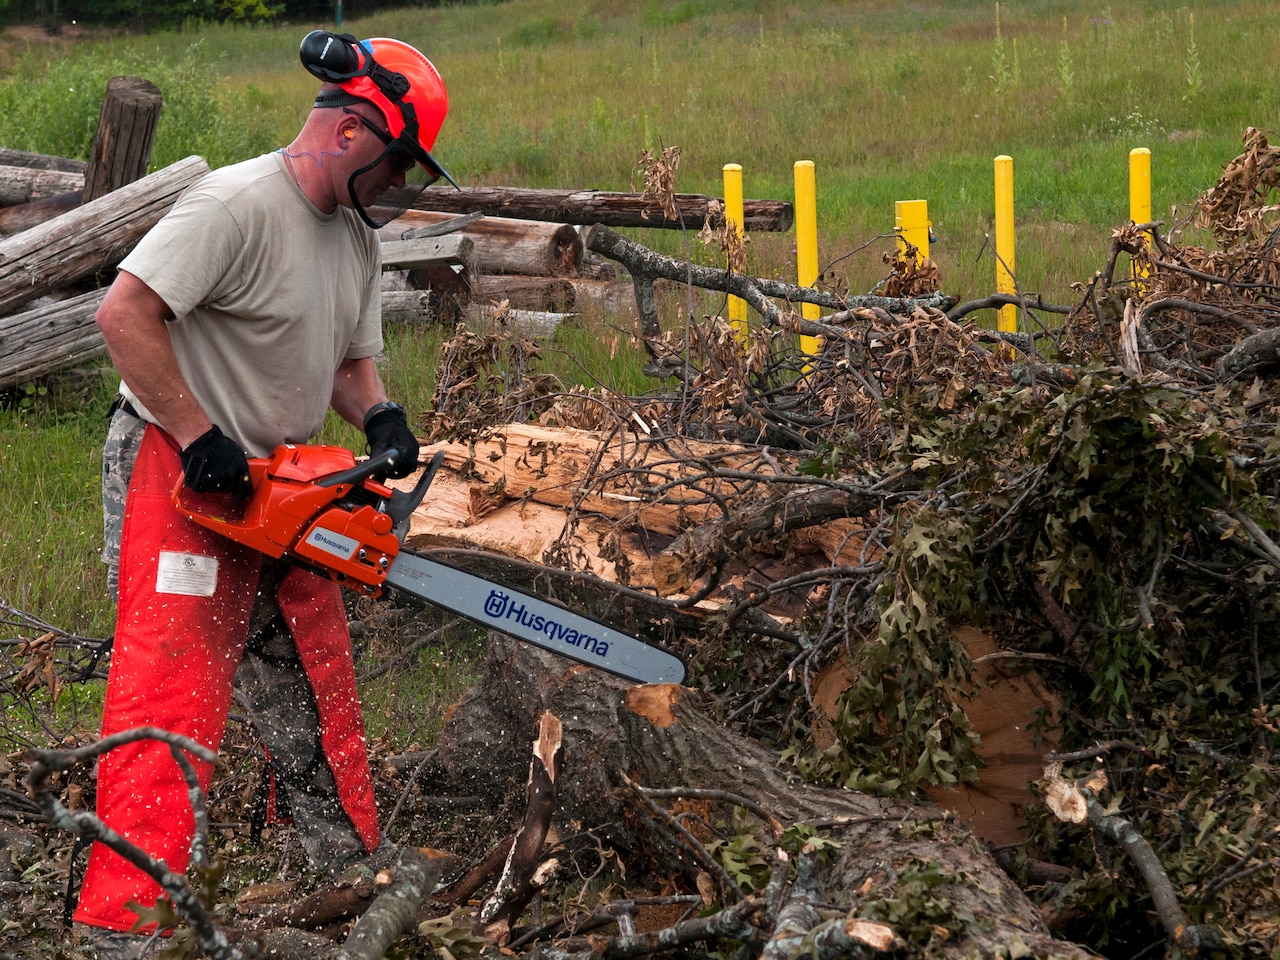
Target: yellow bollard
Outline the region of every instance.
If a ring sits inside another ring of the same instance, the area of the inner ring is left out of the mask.
[[[1016,294],[1015,275],[1014,195],[1013,159],[1005,154],[995,157],[995,222],[996,288],[998,293]],[[999,308],[998,330],[1005,332],[1016,332],[1018,311],[1015,305],[1010,304]]]
[[[815,164],[808,159],[794,162],[795,203],[794,213],[797,259],[797,281],[800,286],[811,287],[817,280],[819,274],[817,241]],[[821,341],[818,337],[800,335],[800,348],[806,356],[814,356],[820,351]],[[821,313],[819,305],[805,302],[801,304],[801,315],[805,320],[818,320]]]
[[[1130,220],[1136,224],[1151,222],[1152,215],[1151,198],[1151,151],[1147,148],[1134,148],[1129,155],[1130,203]],[[1147,277],[1147,270],[1132,264],[1134,279]],[[1146,233],[1148,246],[1154,241],[1150,231]]]
[[[899,239],[899,255],[905,254],[906,243],[910,243],[917,248],[916,265],[929,257],[930,225],[926,200],[895,201],[895,232]]]
[[[724,164],[723,171],[725,209],[726,220],[730,222],[739,240],[743,238],[743,185],[742,166],[734,163]],[[729,322],[740,342],[745,342],[747,338],[747,303],[740,298],[730,295],[727,306]]]

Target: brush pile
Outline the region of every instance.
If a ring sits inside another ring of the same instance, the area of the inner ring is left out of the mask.
[[[1158,222],[1117,228],[1107,264],[1063,307],[1024,293],[965,304],[938,295],[933,264],[895,263],[882,298],[846,298],[828,285],[803,294],[764,279],[686,271],[753,304],[763,321],[744,338],[717,317],[693,318],[644,340],[663,387],[639,398],[561,387],[538,370],[538,343],[509,329],[460,330],[446,348],[422,433],[452,468],[414,520],[412,547],[450,550],[484,570],[665,642],[690,663],[685,687],[630,687],[494,637],[480,682],[451,712],[438,748],[414,763],[385,763],[387,797],[413,830],[395,840],[450,849],[455,859],[405,927],[445,957],[485,948],[532,958],[632,957],[701,948],[746,957],[1175,956],[1202,953],[1266,958],[1280,949],[1280,651],[1273,626],[1280,621],[1280,301],[1273,192],[1280,184],[1280,151],[1255,130],[1193,213],[1215,249],[1181,245]],[[442,796],[487,807],[484,830],[453,846]],[[1019,332],[983,330],[972,318],[1010,301],[1019,307]],[[668,268],[649,252],[622,262],[641,292]],[[975,717],[985,694],[1011,709],[996,726]],[[991,773],[1030,758],[1032,773],[998,784]],[[802,298],[837,311],[808,321],[792,308]],[[797,354],[796,333],[819,337],[819,353]],[[996,746],[1002,724],[1023,734],[1016,747]],[[620,249],[603,227],[595,248]]]

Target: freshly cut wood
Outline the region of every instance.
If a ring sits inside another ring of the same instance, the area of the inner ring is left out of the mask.
[[[58,196],[81,190],[85,181],[83,173],[52,170],[35,167],[0,165],[0,206],[9,207]]]
[[[422,269],[466,263],[473,259],[475,246],[472,238],[459,234],[452,234],[444,236],[405,240],[395,239],[381,241],[383,268]]]
[[[105,295],[105,290],[96,290],[58,302],[41,306],[28,311],[0,318],[0,342],[6,345],[0,356],[0,389],[9,389],[103,355],[106,351],[105,343],[94,321],[95,312]]]
[[[140,77],[116,76],[108,81],[84,179],[83,201],[89,202],[145,176],[150,160],[156,130],[162,106],[161,92],[150,82]]]
[[[15,206],[0,208],[0,235],[6,236],[22,232],[63,214],[80,206],[82,199],[82,191],[77,191],[44,198]]]
[[[962,625],[953,632],[975,662],[975,682],[970,698],[963,703],[964,709],[983,742],[977,752],[984,762],[977,783],[927,789],[936,804],[953,812],[985,840],[999,846],[1020,844],[1028,838],[1023,808],[1038,801],[1029,788],[1044,775],[1044,756],[1057,748],[1057,720],[1063,704],[1034,671],[1024,669],[1025,662],[1001,659],[995,642],[986,632]],[[831,724],[837,717],[839,696],[857,680],[847,661],[841,657],[823,670],[814,683],[813,702],[818,711],[814,740],[819,749],[829,749],[836,743]],[[1043,726],[1037,738],[1034,726],[1043,714]]]
[[[417,550],[458,548],[483,551],[515,559],[542,562],[555,553],[564,551],[570,521],[563,509],[529,500],[521,501],[507,498],[501,490],[464,479],[452,470],[442,469],[433,482],[429,496],[412,515],[405,545]],[[587,514],[574,518],[571,543],[576,568],[612,582],[626,582],[638,587],[652,584],[652,574],[643,544],[630,532],[615,533],[612,522]],[[627,570],[625,576],[617,569],[619,555],[602,556],[601,544],[610,542],[615,536],[626,559]],[[417,476],[389,482],[394,486],[408,490]]]
[[[697,475],[711,459],[726,469],[747,465],[750,454],[744,449],[739,457],[732,446],[673,438],[666,445],[637,444],[632,436],[623,433],[610,438],[590,431],[511,423],[472,443],[443,443],[430,449],[445,451],[445,464],[455,470],[467,470],[487,484],[502,483],[509,497],[528,499],[558,507],[567,507],[633,522],[651,531],[674,537],[688,526],[719,518],[718,508],[699,490],[674,483],[661,501],[638,495],[639,488]],[[581,480],[591,472],[608,480],[585,489]]]
[[[511,308],[536,311],[557,310],[564,311],[571,310],[575,304],[575,286],[569,279],[560,277],[512,275],[476,276],[472,281],[472,300],[497,304],[506,301]]]
[[[491,217],[513,218],[575,224],[599,223],[613,227],[644,227],[699,230],[704,223],[712,197],[690,194],[676,194],[675,199],[683,220],[666,220],[655,202],[642,194],[584,190],[528,189],[509,187],[475,187],[456,190],[450,186],[426,188],[415,204],[415,209],[463,213],[480,211]],[[747,199],[743,201],[744,229],[748,232],[774,232],[790,230],[793,223],[793,205],[787,201]]]
[[[11,311],[19,305],[119,263],[145,233],[165,214],[183,191],[210,170],[201,157],[191,156],[45,223],[0,242],[0,316]]]
[[[526,220],[484,217],[467,224],[458,234],[472,239],[475,244],[475,270],[482,274],[520,274],[536,276],[571,276],[576,274],[582,262],[584,250],[583,240],[576,230],[570,225]],[[454,219],[455,215],[414,209],[407,212],[381,229],[380,236],[385,240],[399,237],[415,229],[435,226]]]

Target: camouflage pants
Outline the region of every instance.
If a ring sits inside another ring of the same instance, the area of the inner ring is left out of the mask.
[[[304,670],[294,641],[274,597],[286,567],[278,561],[265,561],[259,581],[244,655],[234,675],[235,699],[247,715],[272,758],[272,767],[287,793],[300,842],[312,868],[322,872],[336,872],[365,855],[364,846],[338,798],[337,787],[321,747],[319,717],[311,684]],[[101,556],[108,567],[108,586],[113,599],[118,599],[120,540],[129,482],[146,423],[121,408],[111,418],[103,451],[103,486],[104,545]]]
[[[108,591],[113,601],[118,599],[120,541],[129,482],[146,424],[146,422],[117,407],[110,421],[103,449],[102,476],[102,493],[104,540],[101,558],[108,568]]]

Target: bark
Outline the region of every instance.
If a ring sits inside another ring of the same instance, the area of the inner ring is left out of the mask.
[[[1219,378],[1225,380],[1236,377],[1249,370],[1253,375],[1273,377],[1280,373],[1280,328],[1271,328],[1251,335],[1245,338],[1218,360],[1217,371]]]
[[[562,724],[556,716],[549,712],[542,715],[530,765],[525,819],[511,846],[502,874],[493,893],[480,912],[479,919],[488,937],[501,945],[508,943],[511,928],[542,885],[537,876],[539,864],[556,805],[557,780],[561,755]]]
[[[636,193],[500,187],[464,188],[461,192],[448,187],[429,187],[415,204],[415,209],[461,213],[480,211],[491,217],[506,217],[574,224],[602,224],[612,227],[642,227],[699,230],[705,222],[710,201],[718,198],[689,194],[676,194],[675,200],[682,219],[667,220],[653,200]],[[786,200],[743,200],[744,228],[747,232],[776,232],[789,230],[793,222],[793,206]]]
[[[14,387],[101,356],[106,352],[105,343],[94,321],[96,311],[105,295],[105,290],[96,290],[9,316],[0,318],[0,342],[5,343],[5,351],[0,356],[0,390]]]
[[[565,311],[573,309],[576,299],[574,284],[566,278],[557,277],[507,275],[476,276],[471,283],[473,300],[497,304],[505,301],[510,308],[535,311]]]
[[[203,159],[192,156],[17,236],[0,241],[0,316],[27,301],[115,266],[147,231],[164,215],[183,191],[210,170]]]
[[[441,237],[401,240],[383,240],[381,247],[384,268],[427,269],[469,263],[474,257],[474,242],[468,237],[455,234]]]
[[[755,544],[764,545],[765,540],[773,542],[797,529],[817,525],[862,513],[885,502],[884,494],[838,488],[803,487],[785,495],[735,512],[731,515],[693,528],[681,534],[653,563],[655,584],[660,594],[666,596],[684,591],[700,577],[717,571],[732,557]]]
[[[83,173],[53,170],[35,167],[0,165],[0,206],[7,207],[25,204],[38,200],[46,199],[81,190],[85,182]]]
[[[477,272],[487,274],[519,274],[533,276],[572,276],[577,274],[583,260],[584,242],[576,229],[566,224],[487,216],[463,225],[456,235],[468,237],[474,244],[473,261]],[[454,215],[412,209],[379,231],[384,240],[413,234],[417,230],[448,226]]]
[[[427,856],[411,848],[402,851],[396,866],[392,884],[359,919],[344,945],[343,956],[352,960],[379,960],[412,923],[418,910],[434,888],[443,871],[446,861],[444,857]]]
[[[146,175],[162,105],[162,94],[152,83],[139,77],[116,76],[108,81],[84,179],[83,200],[88,203]]]
[[[762,809],[785,825],[803,821],[819,826],[837,846],[815,866],[814,886],[824,905],[842,911],[858,910],[865,919],[877,903],[891,899],[903,875],[935,865],[952,877],[933,893],[950,900],[958,918],[968,911],[980,919],[929,943],[934,956],[997,955],[998,946],[1020,940],[1037,956],[1089,956],[1075,945],[1054,940],[1025,896],[966,828],[936,809],[797,782],[771,750],[732,731],[707,714],[697,692],[670,684],[636,686],[493,634],[485,675],[452,711],[441,737],[440,758],[452,779],[499,797],[511,791],[510,771],[519,768],[522,746],[534,737],[539,717],[548,710],[563,720],[564,758],[557,818],[562,833],[577,825],[628,854],[657,859],[664,876],[681,875],[692,888],[697,881],[690,852],[639,808],[625,781],[647,788],[718,790],[743,799],[742,810]],[[760,840],[768,850],[775,841],[771,824],[761,823]],[[757,904],[750,893],[737,904],[744,916],[754,914]],[[596,950],[606,956],[637,955],[648,951]]]
[[[56,171],[79,174],[83,176],[86,166],[84,161],[43,154],[21,151],[0,147],[0,165],[6,166],[23,167],[31,169]]]
[[[78,190],[70,193],[65,193],[32,201],[15,206],[0,209],[0,236],[12,235],[34,227],[81,205],[82,199],[82,192]]]
[[[954,300],[941,294],[920,298],[894,298],[875,296],[841,297],[833,293],[765,278],[752,278],[726,270],[693,265],[685,260],[664,256],[622,236],[602,225],[593,234],[588,244],[589,249],[621,264],[632,275],[643,334],[647,341],[655,339],[661,332],[653,291],[653,281],[661,279],[729,293],[742,298],[771,326],[783,326],[784,315],[772,299],[780,299],[788,303],[812,303],[838,311],[859,307],[879,308],[899,313],[909,313],[918,306],[946,309]],[[797,319],[791,323],[798,332],[822,336],[826,331],[824,326]]]

